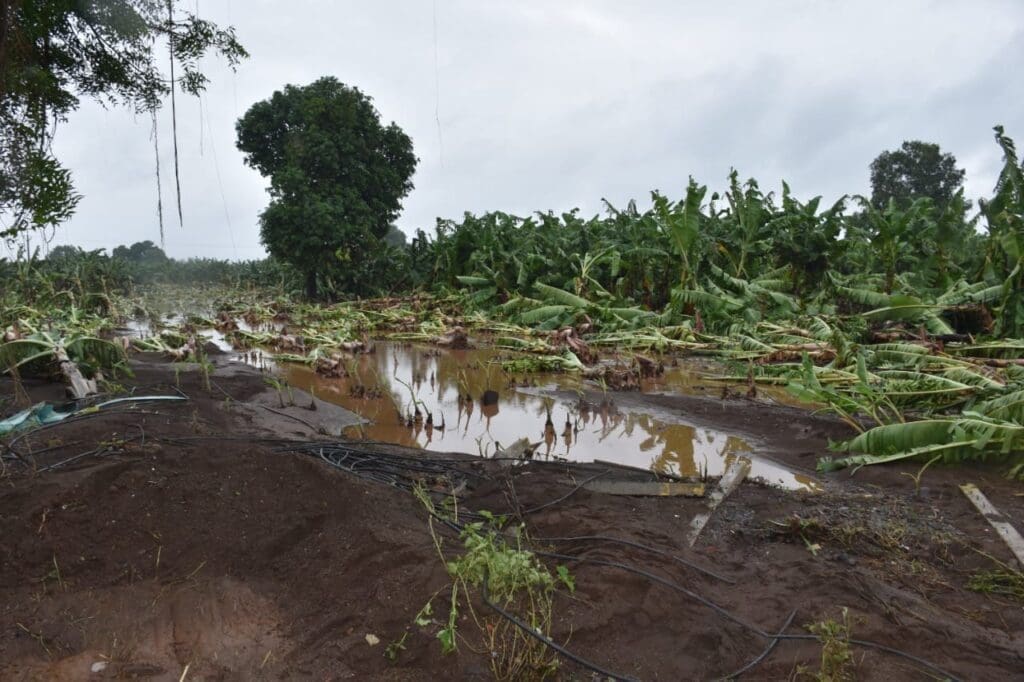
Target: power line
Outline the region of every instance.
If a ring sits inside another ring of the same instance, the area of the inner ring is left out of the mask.
[[[439,90],[439,69],[438,46],[437,9],[437,0],[433,0],[433,36],[434,58],[435,92],[435,118],[438,136],[439,150],[439,159],[441,167],[444,168],[443,151],[443,144],[442,129],[439,114],[440,99]]]
[[[216,143],[213,137],[212,127],[208,116],[206,122],[210,139],[210,146],[214,162],[215,171],[227,225],[230,237],[235,259],[238,259],[235,241],[233,234],[233,229],[225,196],[216,150]],[[206,95],[200,95],[202,98]]]

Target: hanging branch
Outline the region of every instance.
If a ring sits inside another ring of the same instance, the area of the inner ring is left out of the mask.
[[[154,144],[154,150],[156,170],[156,176],[158,195],[157,207],[161,249],[164,249],[164,229],[162,207],[162,193],[160,167],[157,118],[156,108],[152,108],[150,111],[152,119],[152,127],[151,134]]]
[[[179,220],[179,226],[183,227],[180,180],[179,171],[178,142],[177,136],[175,83],[174,68],[174,43],[173,20],[173,0],[167,0],[168,14],[168,25],[173,28],[168,32],[168,39],[170,63],[170,94],[171,98],[174,171],[176,190],[177,209]]]

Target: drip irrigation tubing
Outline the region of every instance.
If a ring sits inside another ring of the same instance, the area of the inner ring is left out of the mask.
[[[121,415],[130,414],[134,415],[143,414],[158,415],[162,413],[152,411],[135,409],[130,407],[117,407],[71,415],[59,421],[45,424],[18,434],[5,444],[0,443],[0,445],[22,462],[28,463],[27,457],[34,456],[37,452],[22,452],[15,448],[15,444],[45,431],[68,424],[83,421],[89,419],[111,415]],[[45,451],[53,449],[48,447]]]
[[[610,671],[568,650],[500,606],[490,600],[488,587],[489,581],[489,575],[485,569],[482,584],[482,598],[484,603],[499,615],[510,622],[526,634],[542,643],[562,656],[598,674],[623,682],[639,682],[634,678]]]
[[[607,469],[585,479],[566,494],[548,502],[524,511],[522,515],[529,515],[541,511],[564,501],[579,491],[587,484],[601,477],[611,473],[611,469]]]
[[[114,414],[162,414],[158,412],[134,408],[140,403],[148,401],[155,402],[166,400],[167,396],[134,396],[126,398],[118,398],[105,400],[90,407],[97,408],[87,411],[83,409],[60,420],[38,426],[19,433],[6,443],[6,449],[11,453],[23,461],[26,454],[30,455],[35,454],[19,452],[14,446],[18,443],[41,432],[64,425],[102,416]],[[94,400],[97,396],[88,396],[84,398],[75,399],[68,402],[77,403]],[[186,401],[187,396],[183,396]]]
[[[89,451],[83,452],[38,469],[36,473],[41,473],[59,468],[90,456],[99,456],[117,451],[121,446],[138,441],[145,444],[145,433],[140,428],[140,435],[122,439],[119,443],[108,443]]]
[[[721,575],[678,556],[673,553],[627,539],[601,535],[582,535],[584,536],[560,537],[544,537],[532,536],[531,539],[540,542],[567,544],[581,542],[604,542],[624,545],[635,548],[670,559],[675,562],[727,584],[736,585],[735,580]]]
[[[797,611],[793,610],[777,634],[760,654],[741,668],[730,674],[719,679],[719,681],[724,681],[736,679],[755,667],[762,661],[772,652],[779,642],[781,637],[790,626],[795,618]]]
[[[347,444],[314,442],[281,447],[285,450],[319,456],[328,464],[360,477],[410,490],[419,482],[408,473],[417,472],[446,477],[472,475],[489,478],[475,472],[467,472],[464,465],[473,464],[473,460],[436,460],[375,452]],[[696,592],[654,573],[625,563],[545,551],[533,550],[535,556],[577,563],[583,563],[626,571],[680,593],[713,611],[720,617],[769,642],[768,646],[756,657],[737,671],[722,679],[731,679],[743,675],[769,656],[780,641],[821,641],[816,634],[785,634],[797,613],[793,611],[779,632],[767,632]],[[484,600],[488,607],[523,631],[566,658],[597,673],[619,680],[630,680],[634,678],[608,671],[568,650],[534,629],[489,599],[486,574],[483,582]],[[735,581],[713,573],[668,552],[626,539],[597,535],[557,538],[536,538],[534,540],[559,543],[594,541],[621,544],[664,556],[707,575],[731,584]],[[959,682],[959,678],[927,660],[898,649],[874,642],[850,638],[849,644],[900,657],[953,682]],[[524,515],[535,513],[565,501],[593,480],[610,473],[610,468],[585,479],[566,494],[525,511]],[[432,510],[427,510],[431,516],[456,533],[462,533],[464,525],[441,516]],[[483,518],[478,512],[462,510],[468,517]]]
[[[623,563],[541,551],[533,551],[535,555],[572,562],[585,563],[619,569],[645,577],[651,581],[681,593],[687,596],[715,612],[721,617],[765,639],[787,640],[821,641],[817,635],[809,634],[805,635],[797,634],[769,633],[737,616],[710,600],[686,588],[660,576]],[[909,660],[952,682],[961,682],[958,678],[931,662],[904,651],[873,642],[851,638],[847,641],[851,644],[884,652]]]

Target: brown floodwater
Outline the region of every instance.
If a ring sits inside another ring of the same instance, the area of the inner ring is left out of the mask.
[[[534,457],[580,461],[602,460],[689,477],[721,475],[734,458],[744,455],[752,460],[751,477],[788,489],[817,490],[816,480],[755,455],[750,443],[729,432],[689,424],[664,411],[619,408],[611,391],[596,404],[551,396],[551,391],[583,393],[584,383],[574,375],[541,374],[509,376],[502,371],[495,349],[453,350],[378,342],[374,353],[357,355],[349,362],[350,379],[321,376],[305,365],[283,364],[276,369],[290,384],[361,415],[369,422],[360,428],[364,437],[407,446],[490,455],[524,437],[539,444]],[[669,368],[662,377],[645,383],[644,391],[695,393],[707,385],[692,369]]]
[[[235,351],[221,332],[211,328],[197,332],[238,361],[282,376],[288,383],[358,414],[367,421],[358,431],[364,438],[439,451],[457,451],[489,456],[525,437],[537,445],[535,458],[581,461],[606,461],[688,477],[720,476],[736,457],[744,456],[752,460],[750,477],[787,489],[816,491],[820,487],[813,477],[794,472],[773,461],[757,457],[747,440],[722,430],[689,424],[679,417],[660,409],[619,408],[613,391],[595,403],[581,399],[585,388],[592,394],[598,387],[572,374],[506,374],[499,365],[503,352],[492,349],[451,350],[390,342],[375,342],[376,352],[354,356],[347,365],[351,377],[324,377],[303,364],[273,363],[272,353]],[[660,377],[642,381],[642,392],[699,395],[720,395],[726,385],[707,380],[699,365],[688,364],[667,368]],[[154,333],[148,322],[130,321],[118,334],[145,338]],[[778,387],[758,386],[760,396],[782,403],[794,403],[794,399]],[[556,398],[555,394],[577,393],[577,399]],[[181,319],[175,315],[166,324],[171,327]],[[707,365],[707,374],[715,374],[714,365]],[[239,328],[252,330],[240,319]]]

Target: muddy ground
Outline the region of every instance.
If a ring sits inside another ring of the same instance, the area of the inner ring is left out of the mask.
[[[490,679],[489,654],[480,647],[480,631],[468,617],[460,621],[459,652],[444,656],[434,635],[440,626],[412,627],[413,617],[449,579],[431,538],[425,508],[406,491],[354,477],[307,455],[283,452],[275,439],[335,440],[352,413],[296,395],[297,407],[282,408],[259,372],[217,359],[209,390],[197,370],[177,372],[159,359],[140,357],[123,385],[141,392],[188,395],[186,403],[113,411],[43,430],[14,444],[31,466],[5,458],[0,487],[0,680]],[[992,467],[932,468],[915,493],[912,465],[830,474],[822,494],[791,493],[746,482],[718,508],[692,550],[684,539],[691,520],[706,505],[702,499],[621,497],[575,489],[585,471],[538,463],[512,469],[486,465],[464,494],[464,507],[506,512],[565,499],[526,517],[533,537],[614,536],[660,549],[717,574],[717,578],[645,549],[593,540],[536,544],[541,549],[588,559],[570,564],[577,592],[555,596],[553,637],[580,656],[621,675],[644,680],[714,679],[734,672],[758,656],[770,642],[751,630],[776,633],[795,611],[787,633],[807,635],[808,624],[841,619],[845,607],[853,638],[900,649],[966,681],[1024,678],[1024,604],[1009,597],[967,590],[970,577],[1012,556],[957,488],[972,481],[1019,527],[1024,516],[1023,490]],[[702,419],[747,435],[772,458],[809,471],[841,427],[798,411],[741,400],[646,397],[660,409]],[[821,666],[822,645],[816,640],[782,640],[744,679],[809,679]],[[867,680],[937,679],[918,662],[854,644],[854,675]],[[25,381],[32,399],[60,398],[59,385]],[[565,660],[558,674],[563,679],[593,679],[588,670]],[[390,662],[384,649],[408,630],[404,649]],[[100,451],[47,471],[54,464],[95,449]],[[14,394],[9,381],[0,385],[0,396]],[[719,613],[697,599],[707,599],[725,610]]]

